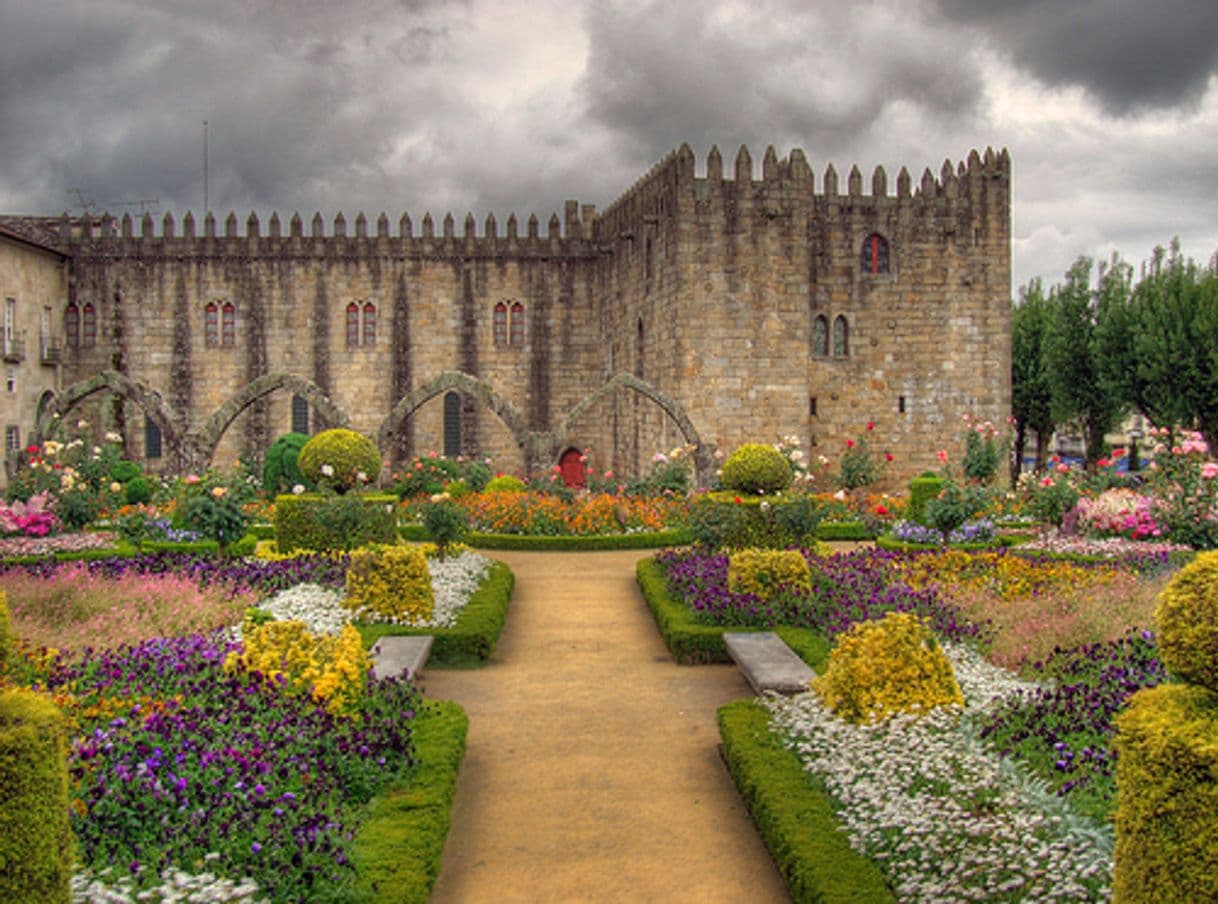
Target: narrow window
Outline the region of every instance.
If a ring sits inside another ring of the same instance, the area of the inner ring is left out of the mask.
[[[219,344],[219,308],[216,303],[212,302],[206,305],[205,310],[205,347],[217,347]]]
[[[376,337],[377,319],[376,306],[369,301],[363,307],[363,344],[370,346],[375,345]]]
[[[20,437],[20,428],[16,425],[7,425],[5,432],[5,448],[8,453],[17,452],[21,450]]]
[[[495,305],[493,313],[493,344],[496,346],[506,346],[508,337],[507,334],[507,306],[502,302]]]
[[[906,413],[906,397],[902,395],[903,396],[899,396],[898,403],[898,413]]]
[[[235,317],[235,306],[231,303],[225,303],[222,308],[222,322],[221,343],[223,347],[235,347],[236,324]]]
[[[817,417],[817,397],[809,397],[809,416],[813,417]]]
[[[162,436],[160,428],[155,421],[146,416],[144,424],[145,459],[155,459],[162,457]]]
[[[16,307],[16,300],[13,298],[6,298],[4,313],[4,332],[5,350],[8,351],[11,346],[15,333]]]
[[[293,395],[291,403],[291,431],[296,433],[309,434],[309,407],[306,399],[298,395]]]
[[[813,355],[820,357],[827,357],[829,353],[829,338],[828,319],[823,315],[818,315],[813,322]]]
[[[97,326],[96,311],[92,303],[86,303],[83,308],[82,339],[82,345],[87,348],[96,345]]]
[[[653,242],[651,237],[647,237],[645,241],[645,278],[650,281],[653,277],[654,270],[653,249]]]
[[[510,344],[513,346],[523,346],[525,341],[525,313],[523,305],[518,302],[512,305],[510,312]]]
[[[444,397],[443,447],[445,458],[454,458],[461,454],[461,396],[456,392],[448,392]]]
[[[7,392],[11,394],[16,392],[17,386],[17,373],[16,369],[11,367],[7,369],[6,378],[6,386]]]
[[[889,272],[889,248],[887,240],[877,233],[873,233],[864,240],[862,252],[862,268],[863,272],[875,274]]]
[[[359,345],[359,306],[353,302],[346,307],[346,343],[348,347],[355,347]]]
[[[846,357],[849,353],[849,339],[848,334],[849,330],[847,321],[843,314],[834,319],[832,331],[833,353],[834,357]]]
[[[64,324],[67,346],[74,348],[79,347],[80,337],[80,311],[76,304],[70,302],[66,306],[64,314]]]

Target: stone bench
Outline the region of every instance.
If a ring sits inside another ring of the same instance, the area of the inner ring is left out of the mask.
[[[815,673],[776,633],[771,632],[723,633],[723,638],[729,654],[755,691],[760,694],[770,691],[788,695],[806,691]]]
[[[417,679],[429,655],[433,641],[433,635],[414,635],[410,636],[383,636],[372,646],[373,673],[378,678],[398,677],[405,668],[410,679]]]

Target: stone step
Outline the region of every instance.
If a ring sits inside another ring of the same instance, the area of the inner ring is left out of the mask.
[[[806,691],[815,673],[775,632],[731,632],[723,634],[723,638],[729,654],[756,692],[760,694],[770,691],[788,695]]]
[[[405,668],[409,679],[416,679],[423,668],[429,655],[434,638],[430,635],[414,635],[410,636],[383,636],[371,648],[374,675],[378,678],[399,677]]]

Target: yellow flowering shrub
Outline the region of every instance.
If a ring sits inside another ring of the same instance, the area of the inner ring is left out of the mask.
[[[434,611],[434,600],[429,569],[424,551],[419,547],[393,546],[360,549],[352,551],[346,578],[346,594],[344,605],[355,613],[356,617],[364,620],[414,623],[429,619]]]
[[[1201,553],[1175,576],[1160,595],[1155,614],[1158,631],[1157,643],[1158,655],[1170,671],[1185,681],[1218,691],[1218,550]]]
[[[900,579],[915,589],[923,589],[933,585],[950,597],[956,593],[978,591],[991,593],[1003,600],[1020,599],[1034,594],[1049,595],[1065,590],[1102,585],[1114,581],[1118,570],[1114,567],[1085,567],[1063,560],[1039,560],[997,552],[974,552],[950,549],[939,552],[903,557],[895,568]]]
[[[936,642],[932,632],[924,622],[910,613],[890,613],[880,620],[859,623],[838,638],[824,674],[813,679],[812,687],[838,716],[855,723],[880,721],[896,713],[925,711],[942,705],[963,704],[963,698],[950,661]]]
[[[733,593],[751,593],[763,600],[769,600],[782,588],[798,588],[811,592],[811,578],[810,569],[804,556],[799,550],[743,549],[731,553],[729,560],[728,587]]]
[[[243,626],[244,651],[230,653],[225,662],[225,670],[258,671],[271,680],[283,677],[291,688],[311,695],[314,700],[325,703],[329,711],[336,713],[348,711],[356,705],[364,688],[371,661],[357,630],[348,623],[339,635],[316,635],[310,632],[303,622],[297,620],[271,621],[258,625],[247,620]]]

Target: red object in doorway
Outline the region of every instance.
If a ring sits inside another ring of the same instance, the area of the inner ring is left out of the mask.
[[[563,481],[567,487],[576,488],[583,488],[586,484],[586,469],[582,454],[579,450],[572,448],[563,453],[560,459],[560,468]]]

